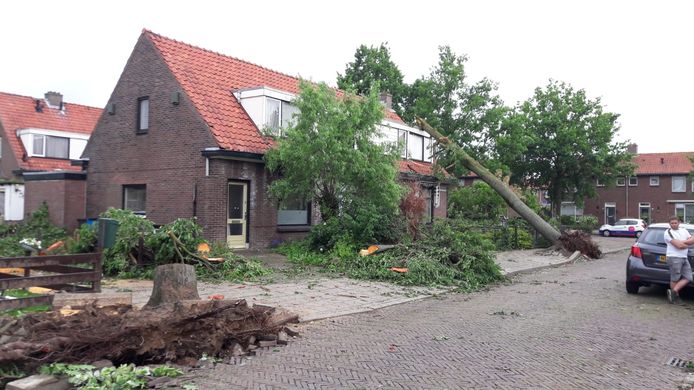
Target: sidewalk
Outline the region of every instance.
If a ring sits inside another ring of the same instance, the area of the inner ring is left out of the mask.
[[[259,304],[280,307],[298,314],[302,322],[357,313],[421,299],[446,292],[448,290],[423,287],[406,287],[385,283],[355,280],[346,278],[315,277],[294,282],[262,285],[250,283],[234,284],[220,284],[198,283],[198,289],[201,299],[205,299],[214,294],[222,294],[227,299],[244,299],[250,304]],[[497,253],[497,262],[505,275],[527,272],[547,267],[559,266],[574,260],[555,252],[549,252],[545,250],[517,250]],[[152,282],[140,280],[118,280],[110,283],[106,282],[102,289],[104,293],[131,292],[133,306],[142,306],[148,301],[152,288]],[[629,249],[635,239],[613,237],[607,238],[592,236],[599,245],[604,254]]]

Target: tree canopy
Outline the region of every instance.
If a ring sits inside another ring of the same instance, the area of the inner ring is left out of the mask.
[[[468,153],[494,170],[499,167],[491,162],[494,157],[494,140],[492,135],[497,132],[508,110],[498,95],[496,83],[485,78],[473,84],[468,82],[465,67],[468,57],[454,53],[449,46],[440,46],[439,51],[439,61],[428,76],[419,77],[409,88],[403,118],[413,124],[415,117],[422,118],[459,145]],[[440,163],[458,174],[464,174],[464,168],[460,166],[447,150],[443,150],[438,159]]]
[[[398,114],[402,113],[404,97],[406,90],[406,86],[403,82],[403,76],[396,64],[392,61],[389,49],[386,42],[377,47],[368,47],[362,44],[356,51],[354,61],[347,64],[344,75],[338,73],[337,80],[338,87],[344,90],[352,91],[357,94],[364,95],[368,95],[373,88],[377,88],[379,92],[386,92],[392,95],[393,108]]]
[[[300,95],[294,102],[300,111],[293,126],[285,130],[286,137],[278,139],[277,147],[269,151],[265,157],[269,170],[279,173],[280,178],[271,183],[270,193],[279,200],[300,198],[315,200],[319,206],[324,220],[347,213],[358,207],[371,207],[384,214],[396,214],[402,190],[396,180],[398,152],[394,145],[374,143],[384,112],[375,89],[362,98],[348,93],[338,98],[335,91],[324,84],[315,85],[302,81]]]
[[[587,197],[595,196],[596,180],[611,182],[617,176],[630,174],[633,169],[626,142],[615,142],[614,138],[619,129],[617,114],[604,111],[600,98],[589,99],[583,89],[575,90],[568,84],[551,80],[545,88],[537,88],[530,99],[518,105],[505,122],[502,130],[495,136],[499,159],[511,169],[511,182],[526,188],[547,189],[554,213],[558,213],[562,201],[567,200],[581,202]]]

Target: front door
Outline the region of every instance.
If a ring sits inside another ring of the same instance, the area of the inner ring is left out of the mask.
[[[237,182],[229,182],[228,187],[227,241],[228,248],[246,248],[247,224],[247,195],[248,187],[247,183]]]
[[[616,221],[616,206],[614,203],[610,204],[611,203],[606,203],[605,206],[605,224],[613,225]]]
[[[639,218],[644,220],[647,224],[650,223],[650,212],[651,210],[650,203],[645,203],[641,202],[640,204],[639,202]]]

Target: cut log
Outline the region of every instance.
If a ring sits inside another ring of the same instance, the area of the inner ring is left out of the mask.
[[[200,300],[197,288],[197,281],[194,266],[186,264],[179,263],[175,264],[167,264],[159,266],[155,268],[154,277],[153,290],[149,300],[144,308],[151,308],[159,306],[166,303],[173,303],[185,300]]]

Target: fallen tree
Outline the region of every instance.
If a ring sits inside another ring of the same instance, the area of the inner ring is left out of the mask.
[[[57,311],[30,315],[16,319],[7,317],[0,319],[0,327],[3,343],[0,347],[0,367],[14,366],[29,372],[42,365],[54,362],[71,363],[90,363],[105,359],[117,364],[134,363],[138,365],[145,364],[172,362],[185,364],[190,361],[195,361],[205,354],[212,357],[237,356],[257,347],[254,343],[278,339],[278,334],[282,333],[286,324],[298,322],[297,315],[266,306],[256,305],[249,307],[245,300],[213,300],[209,301],[182,301],[144,310],[133,309],[128,306],[101,308],[90,306],[75,314],[66,316]]]
[[[434,138],[440,145],[452,153],[455,159],[468,169],[473,172],[489,185],[505,200],[507,204],[532,226],[537,232],[556,246],[567,249],[574,248],[593,258],[600,256],[600,251],[587,235],[564,235],[543,219],[522,201],[511,188],[467,153],[458,145],[429,125],[424,119],[416,118],[417,124]],[[573,243],[578,240],[583,242]]]

